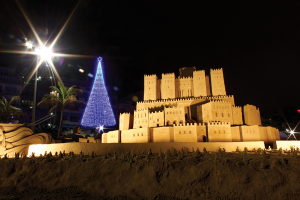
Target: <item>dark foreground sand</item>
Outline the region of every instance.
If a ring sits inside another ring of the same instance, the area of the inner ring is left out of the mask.
[[[150,155],[146,150],[135,154],[129,151],[117,156],[112,155],[92,156],[79,156],[47,156],[34,158],[0,159],[0,199],[225,199],[238,199],[242,200],[253,199],[300,199],[300,156],[292,152],[281,155],[279,151],[263,152],[202,153],[192,152],[188,153],[184,150],[179,152],[166,151],[160,154]]]

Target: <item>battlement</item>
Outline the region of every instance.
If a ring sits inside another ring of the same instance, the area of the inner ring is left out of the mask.
[[[210,69],[210,72],[216,73],[217,72],[222,72],[223,74],[223,68],[219,68],[221,69]]]
[[[144,78],[152,78],[157,77],[156,74],[148,75],[144,74]]]
[[[180,78],[178,79],[180,80],[193,80],[193,77],[182,77]]]
[[[219,95],[217,96],[212,96],[209,98],[214,99],[227,98],[233,98],[233,95]]]
[[[148,103],[165,102],[179,102],[187,100],[191,100],[206,99],[218,99],[229,98],[233,98],[233,95],[221,95],[219,96],[205,96],[195,97],[183,98],[177,99],[179,98],[173,99],[163,99],[155,100],[141,101],[137,102],[137,104],[144,103]]]
[[[194,127],[199,126],[207,126],[203,123],[187,123],[186,125],[182,124],[173,124],[173,127],[187,127],[196,126]]]
[[[231,107],[241,109],[243,107],[239,106],[233,106]]]
[[[197,70],[193,71],[193,74],[198,73],[196,74],[201,74],[199,73],[204,74],[205,74],[205,70]]]
[[[259,111],[259,108],[255,106],[250,104],[247,104],[243,107],[247,106],[245,107],[255,107],[255,109]]]
[[[230,122],[209,122],[208,125],[219,126],[230,126]]]
[[[163,73],[162,76],[162,78],[175,78],[175,73]]]
[[[163,113],[165,112],[163,111],[153,111],[155,112],[150,112],[150,114]]]
[[[129,111],[128,113],[124,112],[125,113],[120,113],[120,115],[124,115],[129,114],[130,115]]]
[[[220,99],[213,99],[211,100],[210,101],[210,102],[214,102],[215,104],[215,102],[220,103],[230,103],[232,102],[222,100]]]
[[[136,110],[133,112],[140,112],[148,110],[148,108],[144,108],[146,109]]]

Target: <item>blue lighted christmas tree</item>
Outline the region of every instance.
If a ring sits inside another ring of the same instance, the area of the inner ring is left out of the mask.
[[[92,90],[81,122],[81,125],[86,126],[92,127],[109,126],[114,126],[116,123],[115,119],[109,99],[107,91],[105,86],[102,69],[101,63],[102,59],[100,56],[98,59],[98,65],[96,74]]]

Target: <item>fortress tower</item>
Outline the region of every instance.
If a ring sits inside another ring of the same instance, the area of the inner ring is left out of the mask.
[[[193,96],[195,97],[206,96],[208,95],[206,89],[206,84],[205,71],[203,70],[199,70],[197,71],[193,71]]]
[[[213,96],[222,95],[226,95],[225,85],[224,81],[223,70],[222,68],[218,69],[212,69],[210,70],[211,84],[211,88],[212,94]]]
[[[161,99],[174,99],[175,97],[175,75],[174,73],[171,73],[167,74],[162,74],[161,85]]]
[[[155,74],[153,75],[144,75],[144,100],[155,100],[160,99],[160,87],[159,82],[156,75]]]

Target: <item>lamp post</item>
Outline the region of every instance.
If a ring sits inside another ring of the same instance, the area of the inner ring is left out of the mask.
[[[51,59],[52,53],[51,49],[48,48],[43,45],[39,48],[40,47],[37,47],[34,49],[36,53],[37,57],[35,72],[34,83],[34,88],[33,103],[32,114],[31,127],[32,131],[34,131],[34,127],[36,110],[36,101],[37,89],[37,85],[38,69],[41,63],[42,62],[48,60],[46,59]],[[25,45],[28,49],[32,49],[33,47],[33,45],[31,41],[27,41],[25,44]]]
[[[34,81],[34,88],[33,103],[32,113],[32,117],[31,124],[32,122],[31,128],[34,133],[34,129],[35,125],[34,124],[35,120],[36,106],[36,102],[37,86],[37,81],[38,69],[36,69]],[[40,56],[37,56],[37,64],[38,62],[38,57]]]

